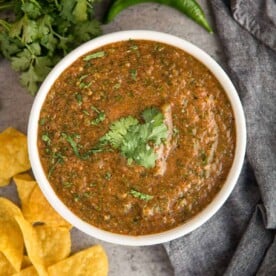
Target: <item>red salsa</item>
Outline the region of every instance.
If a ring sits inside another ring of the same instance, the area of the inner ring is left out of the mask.
[[[208,205],[221,188],[225,181],[232,164],[235,148],[235,122],[230,102],[218,81],[204,65],[182,50],[159,42],[139,40],[130,40],[110,44],[95,50],[79,58],[58,77],[48,94],[41,110],[39,123],[38,144],[40,158],[46,175],[59,198],[77,215],[86,222],[105,230],[117,233],[133,235],[142,235],[165,231],[184,223]]]

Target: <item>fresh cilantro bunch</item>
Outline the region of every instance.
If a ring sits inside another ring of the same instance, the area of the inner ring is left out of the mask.
[[[96,0],[14,0],[10,1],[0,0],[0,11],[8,11],[10,20],[0,19],[0,51],[2,55],[11,61],[12,68],[21,73],[20,79],[22,86],[23,84],[33,96],[37,92],[39,85],[44,79],[54,65],[65,55],[80,44],[93,38],[101,34],[100,24],[94,17],[94,4]]]
[[[119,150],[123,156],[127,158],[129,165],[134,161],[138,164],[150,169],[155,166],[155,162],[157,158],[155,151],[156,146],[160,145],[168,136],[168,129],[164,122],[164,116],[157,108],[148,108],[142,113],[142,117],[145,123],[140,123],[137,119],[131,116],[125,117],[113,122],[110,127],[110,129],[100,140],[100,144],[109,145],[115,149]]]

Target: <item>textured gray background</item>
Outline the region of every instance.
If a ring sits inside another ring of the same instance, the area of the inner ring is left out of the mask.
[[[113,22],[107,25],[103,26],[104,33],[110,33],[115,31],[137,29],[145,29],[166,32],[188,40],[203,49],[222,65],[223,64],[222,55],[219,51],[219,47],[216,34],[210,35],[204,30],[179,12],[166,6],[148,3],[150,4],[142,4],[129,8],[121,13]],[[102,242],[88,236],[73,228],[72,232],[73,242],[73,246],[72,250],[75,251],[96,243],[103,244],[108,254],[110,263],[110,276],[114,275],[127,276],[131,275],[136,276],[159,275],[157,276],[173,275],[173,271],[168,258],[164,249],[161,245],[145,247],[126,247]],[[33,97],[27,94],[26,90],[20,86],[18,79],[18,75],[12,71],[8,62],[0,58],[0,131],[4,130],[7,126],[12,126],[26,133],[28,118],[31,107],[33,101]],[[4,188],[0,188],[0,196],[5,196],[17,201],[17,198],[14,185],[12,184]],[[209,19],[212,23],[212,17],[206,0],[198,1],[206,12]]]

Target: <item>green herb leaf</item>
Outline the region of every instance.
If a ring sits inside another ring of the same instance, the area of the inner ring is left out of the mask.
[[[148,201],[154,198],[153,197],[152,195],[145,194],[140,192],[133,189],[131,189],[130,193],[133,197],[138,198],[145,201]]]
[[[82,105],[82,95],[78,93],[74,95],[76,96],[75,97],[78,103],[78,105]]]
[[[39,86],[51,69],[62,57],[82,43],[91,39],[101,34],[100,24],[95,18],[94,9],[95,1],[85,0],[51,1],[28,0],[22,1],[10,1],[0,0],[0,10],[5,9],[10,16],[8,21],[0,19],[0,52],[8,59],[12,61],[12,67],[17,71],[22,73],[20,78],[21,84],[27,88],[29,92],[34,96],[37,91]],[[86,88],[91,84],[81,84]]]
[[[109,145],[115,149],[119,150],[123,156],[127,158],[128,165],[134,161],[138,164],[143,166],[146,168],[150,168],[154,167],[157,156],[154,150],[154,146],[158,145],[167,138],[168,133],[168,129],[164,122],[163,114],[157,108],[148,108],[141,114],[146,123],[139,123],[139,121],[131,116],[122,118],[112,123],[108,131],[99,141],[104,145]]]
[[[116,83],[113,87],[114,89],[118,89],[122,86],[121,85],[120,83]]]
[[[106,116],[104,112],[97,109],[96,107],[92,106],[91,107],[92,111],[93,110],[97,113],[97,117],[95,119],[91,120],[91,125],[97,125],[102,122],[104,121]]]
[[[73,183],[72,182],[64,181],[66,182],[62,182],[62,184],[64,188],[68,188],[72,187]]]
[[[73,15],[74,15],[76,21],[86,21],[88,19],[87,8],[87,0],[78,0],[75,7],[73,11]]]
[[[105,56],[105,52],[104,51],[100,51],[86,56],[82,59],[85,61],[88,61],[92,59],[100,58]]]
[[[42,10],[40,5],[37,1],[33,0],[29,0],[31,1],[26,2],[28,1],[22,3],[22,7],[21,8],[24,13],[29,17],[33,19],[35,19],[39,17],[42,13]]]
[[[59,152],[55,152],[57,153],[53,153],[51,162],[52,164],[50,168],[49,169],[48,174],[48,178],[50,178],[56,168],[57,165],[61,163],[63,163],[64,159],[63,155]]]
[[[47,120],[46,118],[41,118],[39,121],[39,125],[43,126],[43,124],[44,126]]]
[[[117,149],[122,145],[124,138],[124,137],[127,133],[129,128],[134,125],[136,125],[139,123],[138,120],[130,116],[124,118],[122,118],[112,123],[110,127],[110,131],[105,134],[100,140],[100,142],[106,142],[112,144],[110,145],[116,149]]]
[[[13,38],[9,36],[7,32],[2,31],[1,33],[0,31],[0,49],[2,52],[3,56],[7,58],[8,59],[10,59],[22,50],[23,46],[22,42],[17,38]]]
[[[104,112],[100,112],[96,118],[92,120],[91,119],[91,123],[90,121],[91,125],[97,125],[105,120],[105,116],[106,117]]]
[[[43,134],[41,138],[43,142],[44,141],[47,145],[50,145],[51,144],[51,140],[49,136],[47,135],[49,134]]]
[[[130,69],[130,73],[132,80],[136,81],[137,79],[137,70],[135,69]]]
[[[105,176],[104,176],[106,180],[110,180],[112,176],[110,172],[106,172]]]
[[[85,82],[81,82],[79,86],[81,89],[89,88],[92,84],[92,82],[86,83]]]
[[[23,71],[27,70],[30,66],[31,63],[33,59],[32,60],[32,55],[29,50],[25,49],[24,50],[20,52],[15,56],[11,58],[11,60],[12,68],[16,71]]]
[[[73,41],[74,39],[75,43],[76,46],[91,39],[100,35],[101,33],[101,27],[98,21],[96,20],[87,20],[89,21],[80,22],[72,27]]]
[[[83,113],[88,116],[90,115],[88,111],[86,110],[82,110]]]
[[[78,145],[76,141],[73,138],[73,137],[65,133],[61,133],[62,137],[69,143],[72,148],[74,153],[77,157],[81,158],[79,151]]]

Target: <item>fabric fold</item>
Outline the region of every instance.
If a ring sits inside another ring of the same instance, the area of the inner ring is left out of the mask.
[[[274,0],[234,0],[230,2],[233,16],[237,22],[258,39],[271,48],[276,51],[276,4]]]
[[[224,275],[229,276],[233,275],[237,276],[250,275],[254,275],[258,269],[263,260],[265,253],[269,247],[273,239],[274,234],[273,231],[265,229],[264,224],[260,210],[260,206],[257,207],[241,240],[238,246]]]

